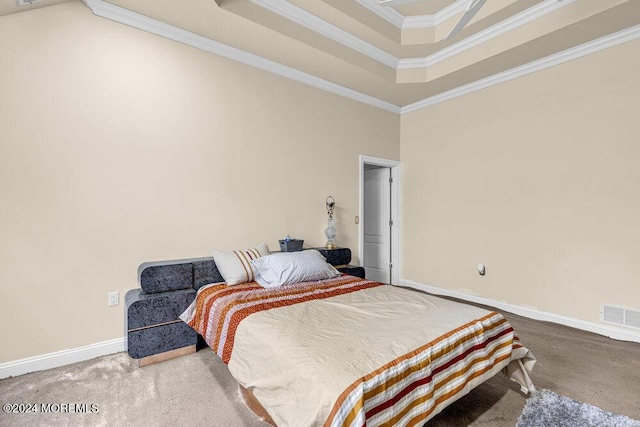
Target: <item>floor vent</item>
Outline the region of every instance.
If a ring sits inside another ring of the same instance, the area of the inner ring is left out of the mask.
[[[628,309],[623,307],[607,305],[603,305],[601,315],[603,322],[636,328],[640,329],[640,311]]]

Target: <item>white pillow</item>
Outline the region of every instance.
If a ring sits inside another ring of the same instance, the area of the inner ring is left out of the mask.
[[[242,250],[225,251],[213,250],[213,258],[220,273],[228,285],[235,285],[254,281],[254,271],[250,262],[260,257],[271,254],[266,243],[262,243],[253,248]]]
[[[268,256],[262,257],[251,261],[255,274],[255,281],[264,288],[271,288],[301,282],[325,279],[341,275],[332,265],[327,263],[325,258],[316,250],[305,250],[298,252],[285,252],[272,254]]]

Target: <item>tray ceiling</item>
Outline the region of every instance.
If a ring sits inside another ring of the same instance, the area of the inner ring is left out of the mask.
[[[208,43],[216,49],[205,49],[217,53],[220,44],[264,61],[263,69],[279,67],[290,74],[298,74],[334,87],[338,87],[377,100],[398,110],[507,73],[553,58],[597,44],[604,38],[621,35],[616,43],[640,37],[640,0],[489,0],[458,35],[448,40],[444,39],[459,20],[469,0],[388,0],[384,6],[377,0],[113,0],[83,0],[100,16],[132,14],[125,19],[115,19],[131,24],[131,20],[146,21],[145,25],[132,25],[157,33],[145,19],[162,24],[163,31],[180,29],[181,38],[169,37],[184,42],[191,35],[201,43]]]

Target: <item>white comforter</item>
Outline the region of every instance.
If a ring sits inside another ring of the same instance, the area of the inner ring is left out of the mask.
[[[234,297],[220,296],[226,289],[213,292],[207,297],[200,297],[200,314],[196,315],[197,300],[182,318],[193,326],[201,325],[203,336],[228,364],[230,372],[243,387],[250,389],[278,426],[363,425],[420,425],[476,386],[503,369],[526,390],[534,389],[528,374],[535,361],[530,352],[521,345],[509,323],[498,313],[449,301],[418,292],[345,276],[324,281],[304,283],[279,289],[280,294],[254,287],[236,292]],[[224,299],[233,299],[231,306],[224,304]],[[276,303],[271,308],[266,300]]]

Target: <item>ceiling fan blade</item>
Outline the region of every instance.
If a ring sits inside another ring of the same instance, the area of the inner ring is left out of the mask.
[[[488,0],[471,0],[467,8],[462,16],[460,20],[447,36],[444,40],[449,40],[460,32],[479,11],[486,2]]]

